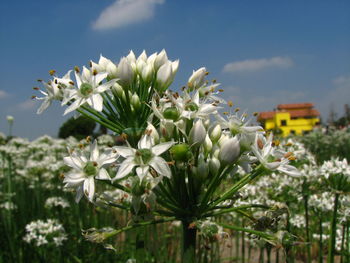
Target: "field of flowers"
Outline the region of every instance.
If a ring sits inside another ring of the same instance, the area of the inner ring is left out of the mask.
[[[177,262],[180,246],[176,241],[180,235],[181,229],[178,224],[169,224],[147,227],[129,232],[112,240],[108,244],[100,245],[87,241],[81,231],[86,229],[123,225],[130,219],[127,214],[117,208],[107,211],[102,202],[93,208],[86,202],[75,203],[72,191],[63,187],[61,175],[69,170],[62,160],[67,154],[67,148],[83,147],[88,142],[76,140],[72,137],[66,140],[56,139],[47,136],[41,137],[31,142],[21,138],[13,138],[7,142],[5,136],[1,134],[1,178],[1,240],[1,262],[106,262],[125,262],[129,259],[138,259],[138,262]],[[335,193],[330,187],[328,176],[335,169],[339,172],[349,173],[349,167],[346,162],[333,159],[320,165],[315,162],[316,158],[298,141],[307,141],[317,137],[318,144],[327,144],[329,135],[314,133],[302,138],[291,138],[282,143],[294,152],[302,173],[301,177],[292,177],[278,173],[274,173],[243,189],[236,198],[233,206],[238,207],[251,204],[259,204],[272,208],[268,211],[246,213],[247,219],[241,219],[232,214],[222,216],[218,215],[219,222],[245,226],[275,234],[276,240],[259,239],[253,235],[240,233],[220,228],[219,236],[215,225],[203,226],[197,250],[200,255],[201,262],[258,262],[284,262],[287,254],[291,262],[307,262],[308,257],[323,263],[328,253],[328,244],[330,236]],[[338,217],[336,228],[336,254],[342,257],[342,262],[349,262],[350,197],[339,192]],[[128,202],[128,196],[120,196],[120,192],[114,190],[107,185],[101,195],[105,195],[117,203]],[[109,147],[115,144],[115,138],[105,134],[97,139],[100,147]],[[349,142],[350,133],[336,131],[338,140],[343,139],[344,143]],[[238,170],[228,181],[235,180],[241,176]],[[286,239],[280,235],[287,229],[291,235]],[[319,158],[326,158],[323,153]],[[313,143],[307,146],[314,147]]]
[[[42,97],[36,98],[43,102],[37,113],[42,113],[54,100],[66,107],[64,114],[74,111],[91,119],[109,129],[114,135],[103,135],[96,138],[88,137],[80,141],[73,138],[62,140],[44,136],[30,142],[23,138],[0,136],[0,169],[1,243],[0,262],[243,262],[335,262],[350,263],[350,202],[349,131],[314,132],[304,137],[277,138],[257,125],[251,125],[247,114],[233,108],[233,103],[219,97],[221,90],[216,80],[206,81],[208,73],[204,67],[194,71],[180,93],[168,89],[175,77],[179,64],[178,60],[171,61],[164,50],[149,56],[144,52],[137,58],[132,51],[117,64],[102,56],[98,63],[90,61],[90,67],[74,68],[75,82],[71,78],[71,70],[60,79],[54,71],[49,71],[52,79],[43,83]]]

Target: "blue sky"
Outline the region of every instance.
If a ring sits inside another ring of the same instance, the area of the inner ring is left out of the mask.
[[[1,1],[0,32],[0,132],[7,133],[6,115],[15,116],[14,134],[32,139],[44,134],[57,135],[58,128],[67,117],[62,117],[64,109],[56,104],[40,115],[35,115],[39,102],[30,100],[30,95],[37,95],[32,87],[37,86],[37,79],[49,79],[48,70],[55,69],[60,76],[76,65],[87,65],[89,60],[97,61],[101,54],[117,62],[132,49],[138,55],[144,48],[148,54],[165,48],[171,60],[180,59],[180,68],[171,89],[176,89],[185,83],[193,70],[205,65],[210,72],[209,78],[216,78],[225,90],[224,97],[233,101],[235,105],[250,112],[272,110],[278,103],[313,102],[320,111],[323,118],[327,119],[331,106],[341,115],[343,111],[343,105],[350,102],[350,1],[222,1],[203,0],[199,1],[171,0],[44,0],[34,1]]]

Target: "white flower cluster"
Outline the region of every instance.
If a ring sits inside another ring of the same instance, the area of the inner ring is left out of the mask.
[[[26,228],[26,234],[23,238],[24,241],[38,247],[45,245],[53,245],[57,247],[62,246],[64,241],[67,240],[67,236],[63,227],[56,219],[49,219],[45,221],[41,220],[34,221],[26,225],[25,230]]]
[[[69,203],[63,198],[58,196],[56,197],[52,197],[48,198],[45,202],[45,207],[50,209],[56,207],[66,208],[70,207]]]
[[[340,159],[336,158],[329,161],[324,162],[320,170],[326,179],[329,179],[330,176],[335,175],[343,175],[347,177],[347,180],[350,184],[350,167],[345,158],[342,160],[338,160]]]
[[[108,91],[112,95],[112,88],[118,96],[123,97],[131,101],[134,106],[140,102],[139,95],[127,90],[128,94],[125,94],[123,87],[129,86],[135,81],[145,84],[152,80],[156,75],[156,86],[158,91],[164,91],[172,82],[178,69],[179,61],[170,61],[167,56],[165,49],[159,53],[154,53],[148,57],[144,50],[137,59],[132,50],[126,57],[122,57],[117,64],[106,58],[101,55],[98,63],[91,61],[89,69],[84,66],[81,72],[77,66],[75,69],[75,83],[70,76],[72,71],[70,70],[66,75],[61,78],[54,76],[52,80],[48,81],[47,83],[42,81],[45,89],[41,90],[37,88],[44,96],[36,98],[44,101],[38,111],[39,114],[49,107],[54,100],[61,101],[61,105],[69,105],[64,114],[77,110],[86,103],[95,110],[101,112],[103,108],[103,103],[104,99],[102,94]],[[52,70],[50,74],[54,75],[56,73]]]
[[[3,209],[8,211],[15,210],[17,209],[17,205],[15,204],[11,201],[7,201],[0,203],[0,209]]]

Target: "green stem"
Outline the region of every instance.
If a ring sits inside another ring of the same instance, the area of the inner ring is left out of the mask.
[[[241,262],[244,263],[245,263],[245,233],[246,232],[242,231],[241,236]],[[242,219],[242,226],[244,229],[244,219]]]
[[[104,239],[107,239],[112,237],[120,233],[133,229],[150,225],[154,225],[155,224],[168,222],[176,220],[176,218],[174,217],[168,217],[170,218],[165,218],[157,220],[148,221],[144,222],[135,223],[131,225],[124,227],[120,229],[117,229],[113,231],[109,232],[104,235]]]
[[[346,243],[346,252],[347,250],[346,257],[346,263],[350,263],[350,221],[347,221],[347,231],[346,240],[347,238]]]
[[[311,247],[310,240],[309,223],[309,219],[308,202],[308,196],[306,195],[303,196],[304,202],[305,215],[306,229],[306,241],[307,259],[307,263],[310,263],[311,261]]]
[[[322,222],[323,224],[322,216],[322,212],[320,213],[319,226],[319,231],[320,235],[319,244],[319,263],[323,263],[323,231]]]
[[[224,201],[229,198],[240,189],[255,179],[259,176],[263,174],[267,170],[261,165],[260,165],[250,174],[245,175],[243,178],[233,185],[231,189],[224,193],[220,198],[213,202],[208,210],[212,209],[217,205],[223,201]]]
[[[190,223],[186,221],[182,221],[183,233],[183,238],[182,257],[182,263],[195,263],[196,261],[196,250],[195,252],[196,244],[196,228],[194,228],[190,227]]]
[[[203,215],[203,217],[210,217],[224,214],[237,211],[238,210],[242,210],[250,208],[261,208],[268,209],[269,207],[269,206],[257,204],[253,204],[251,205],[243,205],[241,206],[224,209],[221,208],[221,210],[214,212],[208,213]]]
[[[335,193],[334,203],[334,207],[333,212],[331,223],[331,227],[330,231],[331,235],[329,241],[329,250],[328,254],[327,263],[334,263],[335,255],[335,250],[336,232],[337,216],[337,212],[339,200],[339,193]]]
[[[259,236],[263,238],[267,241],[274,243],[278,240],[275,239],[277,238],[272,235],[268,234],[264,232],[255,230],[242,227],[240,227],[232,225],[228,225],[224,223],[216,223],[219,225],[223,227],[224,228],[233,230],[237,231],[241,231],[255,235]]]
[[[343,224],[342,231],[341,249],[341,258],[340,263],[343,263],[345,258],[345,255],[346,251],[344,249],[345,240],[346,230],[346,226],[347,225]]]

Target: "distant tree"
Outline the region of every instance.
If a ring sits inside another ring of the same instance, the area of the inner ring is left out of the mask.
[[[341,128],[347,126],[350,122],[350,108],[348,104],[345,104],[344,107],[344,115],[336,120],[334,121],[334,125],[339,128]]]
[[[92,135],[96,127],[96,123],[92,120],[84,116],[81,116],[77,118],[76,119],[72,117],[62,124],[62,125],[59,130],[58,137],[63,139],[72,136],[79,140],[80,140],[87,137],[87,136]]]
[[[328,121],[328,124],[332,126],[336,124],[335,123],[337,118],[337,113],[335,112],[333,104],[330,105],[330,110],[328,119],[327,123]]]

